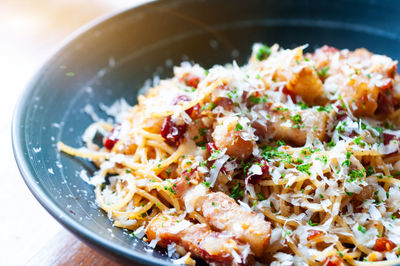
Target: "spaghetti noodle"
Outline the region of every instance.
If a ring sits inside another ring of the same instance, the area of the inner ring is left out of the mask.
[[[400,254],[400,179],[399,130],[400,77],[397,73],[397,62],[385,56],[373,54],[362,48],[352,51],[325,46],[310,54],[303,54],[304,46],[293,49],[283,49],[276,45],[270,47],[255,43],[248,65],[240,67],[235,63],[206,70],[199,66],[185,63],[174,69],[174,77],[162,81],[144,95],[138,96],[138,105],[128,108],[114,126],[101,121],[91,125],[83,136],[94,136],[93,131],[104,132],[103,145],[97,145],[86,137],[87,148],[72,148],[60,142],[57,147],[65,153],[92,160],[99,168],[90,182],[94,185],[98,205],[105,211],[116,226],[133,230],[137,237],[143,237],[153,247],[158,245],[185,256],[176,262],[191,264],[195,263],[190,256],[201,258],[210,263],[234,264],[269,263],[275,265],[303,264],[316,265],[361,265],[366,261],[394,261]]]

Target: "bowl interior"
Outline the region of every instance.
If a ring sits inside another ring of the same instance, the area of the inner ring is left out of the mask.
[[[82,180],[80,173],[87,170],[89,176],[96,169],[90,162],[61,154],[56,150],[56,142],[61,141],[75,147],[83,146],[81,135],[93,119],[84,110],[90,108],[100,117],[107,120],[107,116],[99,107],[100,103],[110,105],[118,99],[125,98],[129,104],[135,104],[138,91],[148,79],[157,76],[164,78],[172,75],[172,66],[187,60],[209,67],[215,64],[223,64],[236,60],[240,66],[248,59],[253,42],[278,43],[284,47],[289,48],[308,43],[308,52],[324,44],[350,49],[365,47],[376,53],[384,54],[400,60],[400,27],[393,27],[400,24],[400,5],[389,1],[320,1],[316,2],[304,1],[229,1],[218,0],[202,1],[161,1],[134,8],[111,17],[87,30],[69,42],[47,62],[31,83],[16,110],[13,127],[13,141],[16,158],[26,182],[37,198],[54,217],[83,239],[120,257],[145,263],[159,263],[168,262],[165,252],[158,249],[154,251],[138,240],[130,236],[128,231],[115,228],[104,213],[96,206],[93,188]]]

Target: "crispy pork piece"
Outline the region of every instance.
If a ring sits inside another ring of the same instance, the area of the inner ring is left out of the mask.
[[[261,140],[267,140],[272,138],[278,140],[283,140],[288,143],[298,146],[301,146],[305,144],[309,134],[316,138],[320,139],[322,141],[326,140],[326,128],[329,116],[328,112],[322,111],[318,111],[315,109],[309,109],[294,111],[292,111],[282,105],[283,106],[273,106],[275,107],[267,106],[263,107],[266,111],[268,115],[267,118],[257,120],[252,123],[252,127],[256,129],[255,133]]]
[[[201,212],[211,227],[215,230],[223,232],[228,232],[241,241],[250,245],[251,249],[257,257],[260,257],[269,243],[271,232],[271,226],[269,222],[265,221],[263,217],[259,216],[254,212],[242,207],[233,199],[227,195],[221,192],[217,192],[206,195],[200,205]]]
[[[248,158],[252,153],[255,145],[255,141],[250,138],[253,137],[244,130],[247,125],[243,125],[239,123],[237,117],[224,117],[219,119],[215,127],[214,131],[212,135],[214,142],[218,150],[226,149],[226,154],[232,157],[234,157],[240,160],[244,160]]]
[[[344,50],[339,50],[332,47],[324,46],[317,50],[312,54],[305,55],[315,63],[315,67],[319,73],[324,72],[324,82],[323,87],[324,93],[338,92],[349,107],[354,115],[358,117],[380,115],[386,115],[393,112],[398,101],[398,96],[394,90],[396,83],[395,79],[397,75],[397,62],[386,56],[374,54],[363,48],[352,51]]]
[[[300,71],[291,73],[291,77],[288,82],[286,88],[287,86],[288,91],[300,96],[307,104],[311,105],[320,104],[324,104],[327,100],[324,94],[322,87],[322,83],[316,71],[310,66],[304,66]]]
[[[182,246],[187,252],[191,252],[195,256],[203,259],[209,263],[220,263],[224,265],[241,264],[245,264],[247,258],[241,254],[246,249],[246,245],[240,242],[230,235],[223,233],[210,230],[206,225],[200,224],[194,224],[187,220],[180,220],[177,216],[173,216],[168,214],[160,213],[152,219],[146,229],[147,236],[150,241],[156,239],[158,240],[158,245],[165,247],[172,243]]]

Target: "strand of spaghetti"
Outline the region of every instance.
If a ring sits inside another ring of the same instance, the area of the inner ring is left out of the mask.
[[[380,182],[384,182],[397,185],[400,186],[400,180],[396,178],[390,177],[379,177],[378,180]]]
[[[342,217],[338,216],[337,217],[337,221],[346,231],[350,233],[349,238],[356,247],[363,252],[368,255],[374,251],[365,246],[359,243],[358,242],[355,237],[354,234],[345,222]]]
[[[156,147],[168,153],[168,154],[172,154],[176,151],[174,149],[169,146],[164,142],[162,142],[154,140],[148,140],[147,143],[149,146]]]
[[[352,150],[353,155],[356,156],[371,156],[378,157],[383,155],[379,152],[380,151],[375,150]]]
[[[117,217],[124,215],[123,216],[129,217],[129,219],[133,219],[138,218],[142,216],[142,214],[146,213],[154,204],[154,203],[150,201],[144,206],[137,207],[137,210],[135,211],[126,212],[118,211],[113,211],[113,216],[114,214]]]
[[[58,149],[63,152],[72,156],[77,156],[83,158],[89,159],[94,161],[99,160],[103,160],[107,158],[108,157],[108,153],[95,151],[92,151],[85,148],[73,148],[61,142],[58,142],[57,145]]]
[[[144,197],[150,201],[152,201],[159,209],[163,211],[167,209],[168,209],[160,200],[149,193],[141,189],[137,188],[136,191],[136,193]]]
[[[188,213],[189,217],[198,221],[199,223],[204,224],[208,226],[208,224],[205,218],[197,212],[195,211]]]
[[[383,159],[383,161],[387,164],[395,163],[399,161],[400,161],[400,154],[396,154],[396,155],[389,156]]]
[[[157,165],[154,165],[152,169],[156,174],[158,174],[165,168],[171,164],[177,161],[179,157],[183,154],[185,149],[185,145],[181,144],[179,147],[171,156],[164,160],[162,160],[162,162]]]
[[[261,208],[263,209],[260,209],[263,214],[271,220],[276,222],[282,225],[286,224],[288,225],[297,227],[300,223],[296,221],[290,220],[288,220],[283,217],[281,218],[276,215],[270,211],[270,210],[266,208]]]
[[[263,180],[259,182],[260,185],[265,186],[271,186],[282,185],[286,185],[289,181],[289,179],[285,178],[287,179],[281,179],[276,183],[272,180]],[[305,175],[301,175],[295,178],[294,182],[303,182],[308,179],[309,179],[309,176]]]
[[[102,195],[101,186],[96,186],[95,191],[97,201],[101,208],[105,210],[106,211],[112,211],[120,208],[126,205],[131,200],[137,189],[135,185],[135,182],[133,178],[125,178],[125,179],[128,183],[127,187],[128,191],[128,193],[118,202],[112,205],[109,205],[104,202]]]
[[[151,133],[143,129],[139,129],[139,132],[140,134],[148,139],[154,140],[157,141],[162,141],[162,142],[166,140],[159,134]]]
[[[302,257],[303,254],[298,249],[291,241],[287,241],[287,244],[288,246],[293,252],[295,254],[299,257]],[[306,258],[306,260],[308,264],[309,265],[314,266],[312,265],[317,265],[315,261],[313,261],[308,258]]]

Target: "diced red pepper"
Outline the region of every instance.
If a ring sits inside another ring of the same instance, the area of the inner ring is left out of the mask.
[[[383,133],[383,141],[384,145],[385,145],[389,144],[391,140],[395,139],[396,136],[391,134]]]
[[[199,82],[200,82],[200,78],[192,74],[189,73],[184,75],[183,80],[186,86],[189,86],[197,89]]]
[[[181,125],[177,125],[176,123],[172,121],[171,116],[169,116],[164,119],[161,129],[161,133],[162,137],[166,139],[168,143],[174,145],[179,146],[187,127],[186,124]]]
[[[384,237],[382,237],[377,239],[374,246],[374,250],[381,252],[390,251],[391,251],[397,246],[395,243]]]
[[[323,265],[326,266],[339,266],[344,265],[344,262],[342,258],[337,255],[332,255],[328,257],[324,260]]]
[[[261,179],[267,174],[269,169],[269,165],[267,161],[265,159],[261,158],[254,162],[259,165],[261,168],[262,173],[260,174],[256,174],[247,172],[246,174],[246,178],[247,182],[254,185],[260,182]]]
[[[118,142],[119,138],[118,139],[121,128],[121,126],[122,125],[118,124],[116,125],[115,125],[111,132],[109,134],[104,140],[104,147],[108,149],[108,150],[112,150],[112,149],[117,142]]]
[[[313,230],[308,230],[308,234],[307,239],[308,241],[312,241],[319,237],[324,235],[324,232],[323,232],[319,230],[315,230],[311,229]]]

